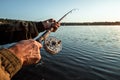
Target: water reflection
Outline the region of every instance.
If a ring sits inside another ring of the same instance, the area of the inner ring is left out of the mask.
[[[44,64],[45,65],[38,65],[35,67],[33,66],[29,68],[25,68],[26,72],[28,72],[30,76],[34,76],[35,77],[32,78],[28,78],[29,80],[40,80],[41,74],[43,80],[119,80],[120,78],[120,48],[120,27],[118,26],[75,26],[77,27],[73,26],[69,27],[63,26],[55,33],[50,34],[62,40],[63,47],[62,51],[58,54],[53,56],[45,52],[43,48],[41,51]],[[20,76],[19,79],[17,76],[16,80],[21,80]]]

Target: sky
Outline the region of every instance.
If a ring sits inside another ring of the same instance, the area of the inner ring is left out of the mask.
[[[54,18],[56,20],[60,19],[63,15],[72,9],[76,9],[78,10],[74,11],[63,19],[62,22],[91,22],[108,21],[120,21],[120,0],[0,0],[0,18],[16,19],[25,20],[40,21],[45,20],[50,18]]]

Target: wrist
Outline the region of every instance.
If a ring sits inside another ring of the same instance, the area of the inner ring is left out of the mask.
[[[13,77],[11,76],[15,75],[16,71],[17,73],[19,69],[20,70],[22,66],[22,64],[18,57],[9,50],[9,49],[4,48],[0,50],[0,54],[2,55],[0,59],[2,60],[2,64],[5,64],[1,66],[4,66],[5,71],[7,71],[7,73],[11,74],[8,76]],[[1,74],[1,73],[0,72],[0,74]]]
[[[8,50],[14,54],[21,62],[23,65],[24,59],[22,57],[22,55],[21,57],[19,52],[18,54],[18,51],[16,47],[14,48],[9,48]]]
[[[42,22],[38,22],[36,23],[36,27],[39,33],[40,32],[41,32],[45,30],[45,28]]]

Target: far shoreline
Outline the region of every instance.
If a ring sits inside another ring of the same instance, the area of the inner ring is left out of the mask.
[[[85,26],[83,25],[87,26],[92,25],[90,26],[94,25],[93,26],[106,25],[112,25],[110,26],[116,25],[120,25],[120,21],[116,21],[114,22],[61,22],[61,25],[64,26],[83,26],[81,25]],[[13,22],[17,20],[18,19],[8,19],[0,18],[0,23],[5,22],[13,21]],[[29,21],[27,20],[18,20],[21,21]],[[33,22],[39,22],[37,21],[30,21]]]
[[[107,26],[108,25],[112,25],[110,26],[115,25],[120,25],[120,22],[62,22],[61,25],[64,26],[78,26],[78,25],[82,26],[83,25],[87,26],[92,25],[90,26],[94,25],[93,26],[106,25]]]

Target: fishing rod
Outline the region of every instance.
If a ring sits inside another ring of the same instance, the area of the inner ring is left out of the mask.
[[[42,42],[44,41],[44,47],[46,51],[52,54],[55,54],[59,52],[60,50],[61,52],[62,46],[61,40],[56,39],[58,38],[53,37],[49,37],[50,33],[55,29],[52,27],[51,28],[47,30],[38,38],[37,37],[37,41],[41,43]],[[73,11],[77,9],[73,9],[71,10],[61,17],[57,22],[59,23],[69,14]],[[53,23],[50,23],[50,25],[51,27]]]

